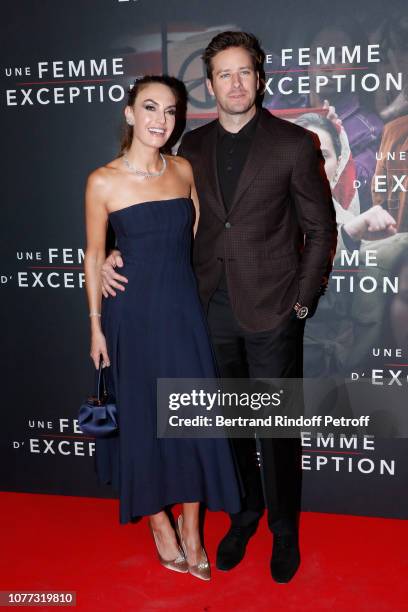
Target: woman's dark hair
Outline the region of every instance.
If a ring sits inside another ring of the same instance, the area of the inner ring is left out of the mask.
[[[215,36],[206,47],[201,59],[205,62],[207,76],[212,82],[212,58],[220,52],[232,47],[241,47],[247,50],[252,57],[254,69],[259,72],[260,76],[263,74],[263,66],[265,59],[265,53],[261,47],[258,39],[253,34],[240,31],[225,31]]]
[[[337,159],[341,154],[341,144],[339,135],[335,126],[332,121],[316,113],[305,113],[300,116],[294,123],[312,131],[313,131],[312,127],[319,128],[328,132],[331,138]]]
[[[163,148],[161,148],[161,152],[166,153],[171,151],[171,147],[175,144],[185,128],[187,103],[187,92],[183,83],[176,78],[168,75],[146,75],[136,79],[128,91],[127,106],[133,106],[137,96],[143,88],[152,83],[157,83],[165,85],[169,87],[175,96],[176,100],[176,123],[175,128],[169,140]],[[123,123],[119,155],[121,155],[130,148],[133,138],[133,126],[129,125],[123,119]]]

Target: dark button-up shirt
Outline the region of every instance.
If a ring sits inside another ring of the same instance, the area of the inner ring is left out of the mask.
[[[253,118],[236,133],[232,133],[225,130],[219,122],[218,125],[217,154],[217,167],[218,177],[225,207],[227,212],[230,210],[238,181],[246,160],[255,131],[259,114],[258,110]]]
[[[254,135],[259,115],[259,109],[253,118],[236,133],[231,133],[224,129],[220,123],[218,123],[218,131],[216,155],[217,159],[217,170],[220,187],[227,215],[233,202],[236,187],[241,173],[245,164]],[[220,290],[227,291],[227,284],[224,266],[219,286]],[[224,226],[227,230],[232,226],[227,220]],[[225,266],[225,262],[221,259],[221,263]]]

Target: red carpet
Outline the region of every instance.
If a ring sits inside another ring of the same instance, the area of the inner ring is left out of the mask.
[[[228,526],[228,518],[220,513],[207,513],[206,530],[206,546],[212,564],[213,580],[207,584],[190,576],[170,572],[159,565],[146,521],[124,526],[118,524],[117,501],[44,495],[0,493],[2,511],[1,534],[0,590],[65,590],[77,591],[77,605],[74,609],[101,612],[158,610],[179,611],[299,611],[374,612],[389,611],[396,612],[408,610],[408,522],[404,521],[309,513],[303,513],[301,523],[302,566],[289,585],[274,584],[269,573],[271,538],[264,520],[248,547],[245,559],[236,569],[226,573],[218,572],[214,566],[216,546]],[[51,607],[36,607],[37,610],[56,609]]]

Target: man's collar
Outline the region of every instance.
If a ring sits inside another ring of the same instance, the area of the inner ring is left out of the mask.
[[[233,133],[228,131],[223,127],[219,121],[217,126],[218,130],[218,136],[223,137],[227,135],[229,136],[250,138],[254,135],[257,123],[260,113],[259,109],[257,107],[255,115],[251,118],[249,122],[244,125],[237,133]]]

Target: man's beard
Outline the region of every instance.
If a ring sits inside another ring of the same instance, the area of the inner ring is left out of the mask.
[[[252,99],[254,100],[249,100],[245,107],[241,108],[238,110],[234,110],[233,108],[227,107],[220,103],[219,104],[221,108],[226,114],[233,115],[245,114],[246,113],[255,105],[256,98]]]

